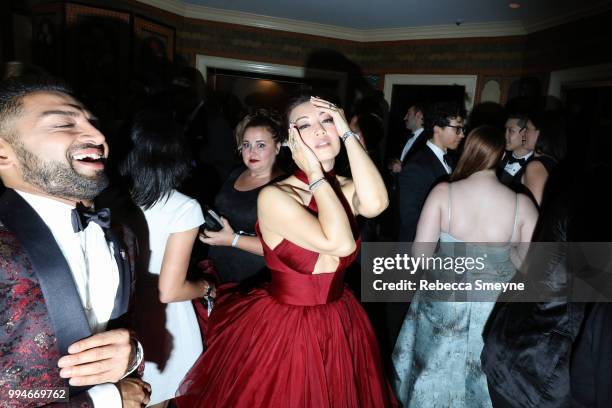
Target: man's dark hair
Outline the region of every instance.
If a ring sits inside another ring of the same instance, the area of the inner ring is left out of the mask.
[[[517,125],[522,129],[526,127],[527,125],[527,121],[529,120],[529,116],[527,113],[521,112],[510,112],[507,116],[507,120],[512,119],[516,119],[517,121]]]
[[[425,111],[424,104],[421,103],[421,102],[417,102],[415,103],[411,103],[406,110],[407,112],[409,108],[414,108],[415,113],[420,112],[424,115],[425,115]]]
[[[451,120],[458,118],[466,118],[466,112],[462,104],[457,102],[439,102],[432,105],[430,109],[424,114],[425,128],[432,136],[434,126],[443,127],[450,125]]]
[[[168,114],[150,111],[143,111],[136,115],[130,133],[132,148],[120,165],[119,170],[120,174],[127,178],[133,200],[138,205],[148,209],[164,197],[168,197],[172,190],[177,187],[189,175],[190,167],[188,156],[184,146],[183,128]]]
[[[11,119],[20,114],[22,109],[23,98],[31,94],[39,92],[52,92],[72,95],[72,91],[64,82],[49,76],[19,76],[0,81],[0,137],[6,140],[10,143],[14,142],[15,135],[10,126]]]

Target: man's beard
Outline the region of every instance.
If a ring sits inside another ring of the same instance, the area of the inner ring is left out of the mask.
[[[13,147],[19,159],[23,180],[28,183],[38,188],[45,193],[56,197],[77,199],[78,200],[91,200],[98,195],[108,186],[109,182],[107,177],[103,170],[96,172],[93,176],[89,177],[78,173],[71,164],[56,161],[52,162],[45,162],[37,156],[29,151],[21,143],[15,143]]]

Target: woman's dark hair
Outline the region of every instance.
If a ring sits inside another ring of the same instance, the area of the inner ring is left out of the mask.
[[[308,89],[306,90],[300,90],[299,92],[289,99],[287,105],[284,116],[285,121],[284,125],[288,130],[289,124],[289,116],[292,110],[303,103],[310,101],[311,97],[316,96],[312,90]],[[329,95],[323,91],[318,91],[317,93],[319,97],[337,105],[338,105],[338,101],[333,97]]]
[[[530,120],[539,133],[534,149],[536,153],[553,158],[558,163],[566,154],[566,128],[564,120],[559,113],[553,112],[541,112],[530,116]]]
[[[284,115],[284,125],[287,130],[289,127],[289,116],[292,110],[303,103],[310,101],[311,97],[313,96],[310,92],[306,91],[302,91],[290,98],[287,104],[286,109]]]
[[[145,111],[136,115],[133,122],[130,133],[132,148],[120,164],[119,169],[120,174],[128,179],[132,198],[136,204],[147,209],[163,198],[168,196],[172,189],[176,188],[188,176],[190,168],[188,157],[184,147],[183,132],[181,126],[173,120],[169,114],[150,111]]]
[[[451,176],[450,181],[456,181],[464,179],[477,172],[484,170],[495,169],[502,157],[505,147],[505,140],[503,131],[501,129],[487,125],[483,125],[472,130],[467,136],[464,148],[456,168]]]
[[[282,124],[282,120],[279,113],[273,110],[260,108],[255,110],[251,113],[247,114],[238,124],[235,129],[234,134],[238,150],[241,150],[241,146],[243,141],[245,131],[249,128],[258,127],[264,127],[271,133],[274,143],[282,143],[286,138],[286,132],[283,131]]]

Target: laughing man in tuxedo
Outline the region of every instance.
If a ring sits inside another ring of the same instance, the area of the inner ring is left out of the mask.
[[[529,118],[526,114],[518,113],[510,113],[505,124],[506,152],[500,163],[498,170],[498,176],[501,182],[506,185],[519,192],[525,191],[522,181],[528,162],[533,158],[534,149],[537,138],[537,133],[529,132],[527,125]]]
[[[125,377],[137,369],[142,359],[141,347],[124,327],[132,285],[132,271],[128,257],[134,252],[122,244],[116,232],[111,229],[109,212],[88,210],[93,200],[108,184],[103,163],[109,151],[104,136],[96,129],[92,115],[73,97],[65,86],[49,78],[14,78],[0,83],[0,177],[6,189],[0,198],[0,373],[0,402],[3,407],[48,405],[74,407],[139,407],[148,401],[150,387],[139,379]],[[48,399],[26,400],[10,398],[12,390],[40,390],[67,386],[70,401],[53,403]]]

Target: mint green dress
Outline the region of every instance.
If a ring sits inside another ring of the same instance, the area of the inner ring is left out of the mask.
[[[491,407],[486,378],[481,368],[480,357],[483,346],[482,331],[494,305],[493,301],[464,302],[442,301],[436,298],[436,292],[419,291],[414,296],[397,340],[392,357],[395,371],[394,386],[395,392],[404,407],[425,408],[467,407],[472,408]],[[516,271],[510,260],[511,244],[488,246],[464,243],[446,232],[440,235],[440,251],[436,254],[443,257],[465,256],[485,258],[483,271],[465,271],[464,281],[473,283],[478,279],[488,282],[509,282]],[[455,281],[452,271],[429,270],[426,277],[431,282],[437,279],[444,281]],[[493,292],[486,298],[494,299],[497,293]],[[455,248],[461,247],[461,254],[454,253]],[[450,191],[449,187],[449,227],[450,223]],[[515,230],[516,226],[517,211],[515,206]]]

